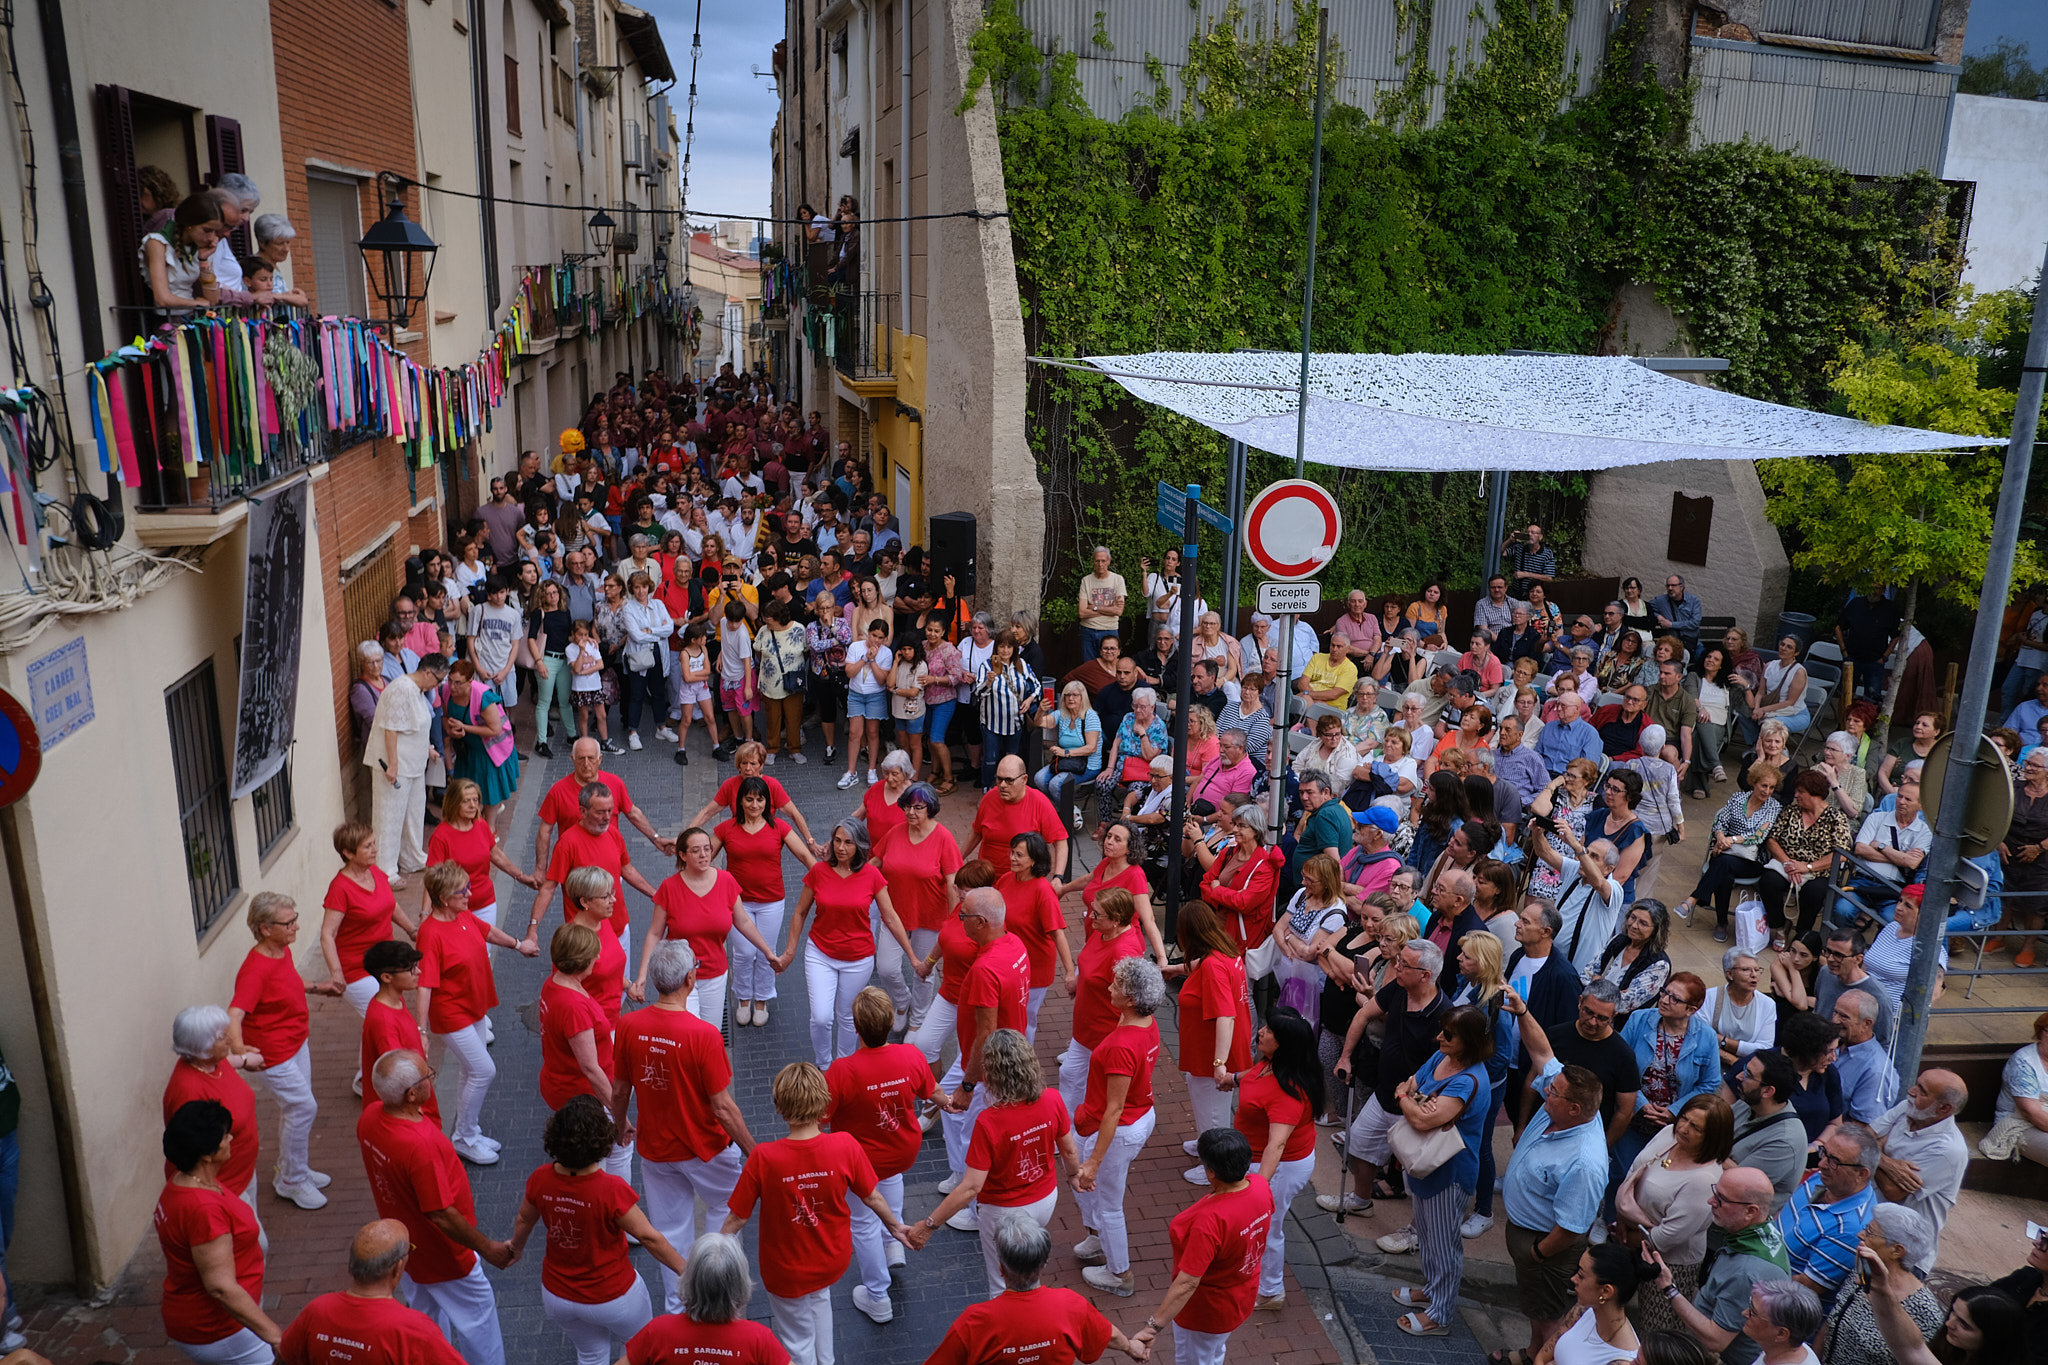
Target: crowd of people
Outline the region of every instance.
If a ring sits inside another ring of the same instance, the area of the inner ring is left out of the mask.
[[[971,1362],[1050,1338],[1082,1360],[1112,1349],[1208,1365],[1252,1314],[1285,1307],[1286,1213],[1314,1175],[1317,1129],[1332,1128],[1348,1179],[1316,1202],[1345,1219],[1404,1202],[1379,1248],[1418,1257],[1423,1281],[1394,1295],[1401,1331],[1448,1335],[1467,1241],[1503,1220],[1531,1341],[1502,1362],[1729,1361],[1885,1360],[1944,1342],[1945,1359],[1997,1359],[2036,1308],[2048,1238],[2017,1277],[1941,1311],[1924,1284],[1965,1166],[1962,1079],[1936,1067],[1902,1085],[1887,1052],[1920,912],[1917,758],[1874,753],[1856,711],[1803,770],[1790,741],[1811,724],[1797,640],[1764,661],[1739,630],[1702,640],[1702,605],[1679,578],[1568,622],[1546,596],[1557,563],[1531,526],[1461,632],[1437,587],[1376,609],[1357,591],[1325,637],[1299,626],[1284,668],[1272,620],[1235,639],[1203,602],[1180,640],[1181,570],[1171,553],[1132,590],[1100,547],[1074,603],[1089,657],[1052,679],[1029,611],[998,624],[904,536],[847,445],[731,374],[703,390],[653,374],[597,398],[549,468],[528,451],[448,554],[425,555],[382,634],[356,654],[369,819],[340,827],[319,938],[328,976],[308,986],[294,967],[299,910],[275,892],[251,899],[252,948],[229,1005],[184,1010],[165,1105],[166,1330],[202,1365],[337,1359],[327,1299],[284,1328],[262,1310],[255,1090],[277,1102],[277,1196],[319,1209],[306,994],[344,995],[362,1020],[359,1141],[381,1217],[355,1237],[347,1297],[407,1301],[357,1311],[363,1328],[486,1365],[504,1357],[491,1279],[543,1229],[543,1308],[588,1364],[702,1358],[832,1360],[831,1287],[854,1268],[856,1309],[892,1321],[891,1275],[944,1227],[979,1237],[990,1300],[963,1313],[932,1360]],[[1172,1220],[1164,1289],[1128,1332],[1082,1295],[1043,1286],[1054,1209],[1072,1197],[1087,1236],[1070,1250],[1087,1287],[1116,1299],[1142,1292],[1125,1203],[1131,1164],[1158,1135],[1155,1083],[1170,992],[1191,1126],[1180,1136],[1194,1201]],[[504,1238],[478,1228],[466,1172],[512,1155],[481,1124],[492,1083],[493,949],[548,959],[537,1007],[546,1153]],[[790,971],[802,972],[812,1052],[774,1075],[782,1137],[755,1137],[733,1100],[729,1043],[765,1022]],[[659,831],[603,759],[659,739],[688,765],[693,719],[730,775],[681,831]],[[534,699],[532,753],[547,760],[553,711],[572,766],[539,801],[530,871],[502,844],[496,819],[520,776],[511,705]],[[1686,902],[1639,896],[1686,834],[1681,796],[1726,782],[1725,745],[1749,743]],[[858,806],[815,830],[769,769],[804,761],[809,726]],[[2048,1128],[2048,1020],[2007,1070],[2005,1142]],[[1740,934],[1713,985],[1670,960],[1672,924],[1710,900]],[[930,1214],[906,1219],[904,1177],[935,1130],[950,1169]],[[1073,1000],[1055,1077],[1038,1063],[1040,1007],[1057,986]],[[939,819],[956,787],[956,748],[979,788],[964,841]],[[1173,695],[1190,669],[1185,789],[1175,792]],[[499,917],[494,872],[535,890],[526,923]],[[431,1041],[460,1071],[452,1117],[436,1109]],[[636,1241],[660,1266],[664,1302],[654,1305],[628,1255]],[[2048,821],[2048,749],[2021,768]],[[743,1320],[754,1278],[769,1297],[772,1334]],[[415,922],[394,893],[417,875],[426,912]],[[626,825],[674,867],[636,864]],[[1505,1113],[1514,1146],[1498,1175],[1494,1133]],[[733,1236],[760,1215],[754,1264]],[[636,945],[628,891],[653,913]],[[1182,885],[1168,888],[1165,851],[1178,839]],[[1839,891],[1826,874],[1853,856],[1858,877]]]

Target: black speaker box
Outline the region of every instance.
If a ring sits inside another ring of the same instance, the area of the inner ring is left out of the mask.
[[[966,512],[949,512],[933,515],[930,520],[928,580],[936,595],[943,592],[943,577],[950,572],[956,577],[956,593],[968,597],[976,593],[977,524],[974,514]]]

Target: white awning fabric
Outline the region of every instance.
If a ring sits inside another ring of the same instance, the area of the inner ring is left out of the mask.
[[[2004,440],[1880,425],[1741,397],[1657,373],[1624,357],[1319,354],[1311,357],[1306,459],[1322,465],[1390,470],[1589,470],[1667,461],[1935,451],[2006,444]],[[1296,452],[1298,355],[1271,353],[1157,353],[1086,358],[1139,399],[1165,407],[1257,449],[1290,457]]]

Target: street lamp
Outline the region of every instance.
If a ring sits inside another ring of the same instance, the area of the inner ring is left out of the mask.
[[[416,310],[424,305],[438,246],[405,212],[402,189],[410,182],[390,173],[381,173],[378,181],[390,187],[386,216],[368,230],[358,242],[375,292],[390,318],[394,331],[403,331]]]
[[[588,221],[587,227],[598,256],[609,256],[616,223],[600,205]]]

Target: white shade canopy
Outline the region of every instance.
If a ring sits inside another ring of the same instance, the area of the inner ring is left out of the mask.
[[[1322,465],[1389,470],[1589,470],[1666,461],[1916,452],[2003,445],[2005,440],[1881,425],[1737,396],[1655,372],[1626,357],[1319,354],[1311,358],[1305,458]],[[1181,414],[1254,448],[1291,458],[1296,447],[1299,354],[1155,352],[1141,355],[1089,357],[1086,363],[1114,378],[1135,396]]]

